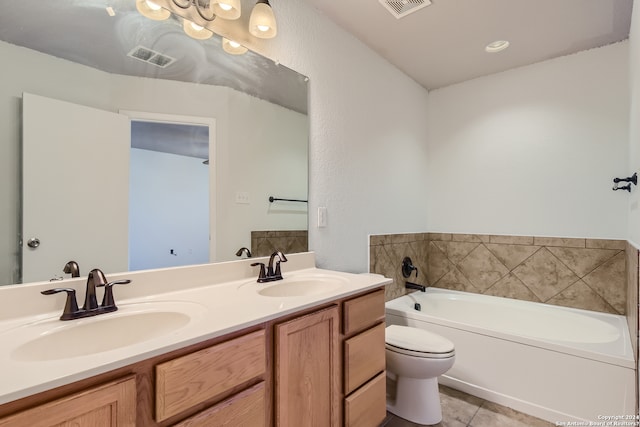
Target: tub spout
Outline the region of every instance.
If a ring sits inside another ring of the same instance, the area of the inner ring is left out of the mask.
[[[424,292],[426,291],[426,287],[422,285],[417,284],[410,282],[405,282],[405,288],[410,289],[421,290],[419,291]]]

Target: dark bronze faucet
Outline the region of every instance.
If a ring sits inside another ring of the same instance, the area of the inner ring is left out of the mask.
[[[94,269],[89,272],[87,279],[86,286],[85,300],[82,309],[86,311],[95,310],[98,306],[96,295],[96,287],[104,286],[107,282],[106,278],[104,274],[100,269]]]
[[[250,250],[246,247],[242,247],[236,252],[236,256],[241,257],[243,253],[246,253],[248,259],[252,257],[252,254]]]
[[[83,307],[79,309],[77,304],[76,293],[75,289],[69,288],[56,288],[47,290],[40,292],[44,295],[50,295],[62,292],[67,292],[67,297],[63,313],[60,318],[62,320],[70,320],[93,316],[105,313],[116,311],[117,307],[114,300],[112,286],[119,284],[128,284],[132,280],[120,280],[107,283],[106,277],[102,271],[98,269],[91,270],[87,278],[85,300]],[[96,291],[96,287],[105,287],[105,292],[100,307],[97,302]]]
[[[405,282],[405,288],[410,289],[418,290],[422,292],[426,292],[426,287],[422,285],[417,284],[412,282],[407,282],[409,281]]]
[[[71,274],[72,279],[73,278],[80,277],[80,271],[79,266],[77,262],[72,260],[72,261],[67,262],[65,266],[64,267],[63,272],[66,274]]]
[[[253,266],[260,266],[260,270],[259,275],[257,281],[261,283],[274,281],[283,279],[280,266],[281,262],[287,262],[286,256],[280,251],[276,251],[271,254],[266,271],[265,268],[265,264],[257,262],[250,265]],[[275,270],[274,267],[274,263],[276,256],[278,259],[275,263]]]

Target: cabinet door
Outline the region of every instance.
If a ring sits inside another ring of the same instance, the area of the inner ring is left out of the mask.
[[[36,407],[5,418],[0,419],[0,427],[31,427],[76,426],[107,427],[136,427],[136,383],[134,375],[120,380],[116,381],[62,398]]]
[[[321,427],[340,426],[340,381],[339,312],[338,307],[334,306],[275,326],[275,343],[275,385],[276,425],[285,427]]]

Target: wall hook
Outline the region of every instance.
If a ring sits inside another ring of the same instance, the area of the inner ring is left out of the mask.
[[[613,181],[615,184],[612,189],[615,191],[620,190],[625,190],[629,192],[631,192],[631,184],[637,185],[637,173],[634,173],[631,177],[623,178],[614,178]],[[619,186],[617,185],[621,182],[627,182],[628,184],[624,186]]]

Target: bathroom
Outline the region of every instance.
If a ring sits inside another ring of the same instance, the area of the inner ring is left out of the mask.
[[[640,53],[638,37],[640,16],[633,14],[631,40],[429,92],[305,2],[281,2],[277,4],[280,35],[271,41],[257,43],[251,48],[309,77],[309,247],[316,253],[317,265],[333,270],[355,272],[375,271],[375,258],[370,258],[370,236],[398,235],[417,250],[405,236],[422,232],[621,240],[630,243],[637,259],[640,231],[639,193],[635,187],[631,193],[611,191],[612,177],[624,177],[640,169],[640,123],[635,116],[640,100],[638,72]],[[319,207],[327,207],[327,227],[317,228]],[[516,137],[527,149],[522,151],[508,144]],[[434,274],[412,255],[422,274]],[[11,271],[0,282],[10,284]],[[637,275],[634,289],[630,293],[637,296]]]

